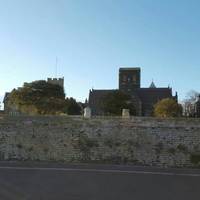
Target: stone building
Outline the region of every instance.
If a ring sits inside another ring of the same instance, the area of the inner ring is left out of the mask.
[[[183,108],[183,115],[186,117],[195,117],[200,118],[200,95],[197,96],[195,100],[188,101],[184,103]]]
[[[199,118],[200,116],[200,96],[199,94],[197,101],[195,103],[195,116]]]
[[[159,101],[165,98],[172,98],[178,101],[178,97],[177,92],[175,96],[172,95],[172,88],[169,87],[159,88],[156,87],[153,81],[152,82],[149,88],[141,88],[141,69],[139,68],[120,68],[119,71],[119,89],[116,89],[130,95],[132,103],[135,105],[136,115],[139,116],[151,116],[153,113],[153,109],[155,104]],[[89,93],[89,100],[88,104],[92,110],[92,115],[104,115],[104,111],[102,110],[101,105],[102,100],[107,94],[111,93],[117,90],[96,90],[92,89]]]

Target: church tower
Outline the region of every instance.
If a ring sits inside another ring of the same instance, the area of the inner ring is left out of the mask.
[[[62,86],[60,87],[64,88],[64,77],[62,78],[47,78],[47,82],[52,84]]]
[[[140,68],[136,67],[137,68],[120,68],[119,71],[119,90],[126,93],[131,93],[136,89],[140,88],[140,70],[141,72]]]

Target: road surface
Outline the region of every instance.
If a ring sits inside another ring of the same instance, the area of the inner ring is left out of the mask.
[[[122,166],[100,165],[70,165],[46,163],[32,163],[2,162],[0,165],[0,200],[200,200],[200,170],[181,170],[177,169],[165,170],[156,168],[144,167]]]

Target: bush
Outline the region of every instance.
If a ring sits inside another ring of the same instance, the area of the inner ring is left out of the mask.
[[[165,98],[167,99],[164,99],[158,102],[154,107],[154,115],[157,117],[180,117],[182,114],[182,106],[179,104],[174,100],[170,98]]]
[[[186,153],[188,150],[188,149],[185,145],[181,144],[180,143],[177,147],[178,150]]]
[[[81,106],[78,104],[74,98],[66,98],[65,102],[64,111],[66,113],[69,115],[80,115],[82,110]]]
[[[169,148],[168,151],[169,153],[174,155],[176,152],[177,151],[173,148]]]
[[[195,164],[196,165],[200,163],[200,154],[192,154],[191,153],[190,158],[191,163]]]

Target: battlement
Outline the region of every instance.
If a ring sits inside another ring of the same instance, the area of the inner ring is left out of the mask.
[[[64,76],[63,78],[47,78],[47,81],[60,81],[64,80]]]
[[[120,67],[119,71],[139,71],[137,70],[141,71],[141,68],[139,67]]]
[[[24,87],[27,87],[29,84],[30,83],[24,82]]]
[[[64,77],[62,78],[47,78],[47,82],[52,84],[59,85],[64,88]]]

